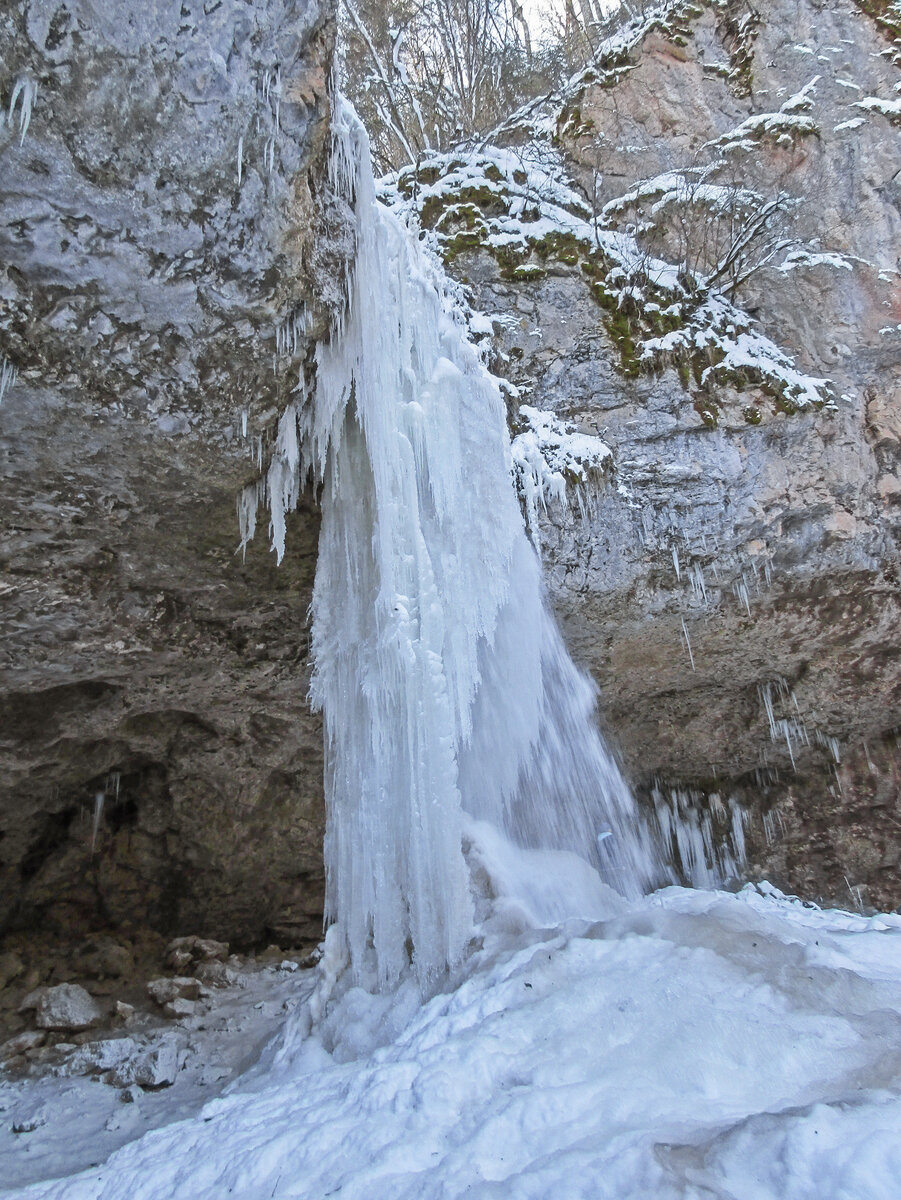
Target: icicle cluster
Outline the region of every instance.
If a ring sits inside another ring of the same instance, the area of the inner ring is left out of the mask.
[[[289,407],[282,418],[264,490],[269,500],[273,543],[280,558],[284,548],[285,513],[296,504],[300,481],[309,470],[322,484],[322,529],[312,610],[313,698],[326,717],[327,914],[346,950],[353,980],[367,987],[390,987],[411,964],[423,988],[461,959],[473,932],[473,902],[463,848],[465,814],[488,821],[521,846],[574,850],[598,865],[607,881],[627,893],[639,893],[653,876],[653,855],[630,793],[594,725],[595,689],[571,662],[545,601],[536,554],[528,539],[512,482],[510,443],[500,389],[465,335],[437,269],[405,227],[376,198],[365,131],[348,104],[337,100],[333,119],[332,186],[349,200],[356,214],[356,255],[342,324],[316,352],[316,394]],[[246,498],[241,540],[252,532],[254,497]]]

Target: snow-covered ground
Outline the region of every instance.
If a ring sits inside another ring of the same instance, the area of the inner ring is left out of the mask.
[[[811,907],[749,886],[736,895],[671,887],[632,904],[605,893],[603,919],[541,931],[525,929],[507,912],[505,933],[497,925],[448,991],[420,1006],[404,986],[390,1000],[347,991],[316,1035],[303,1036],[306,1008],[301,1004],[262,1061],[189,1117],[136,1136],[99,1165],[69,1177],[87,1158],[65,1096],[73,1081],[46,1082],[47,1124],[17,1139],[32,1146],[46,1173],[66,1177],[1,1194],[73,1200],[196,1200],[341,1197],[345,1200],[481,1197],[613,1200],[899,1200],[901,1181],[901,915],[866,917]],[[269,986],[307,994],[312,974],[304,972]]]

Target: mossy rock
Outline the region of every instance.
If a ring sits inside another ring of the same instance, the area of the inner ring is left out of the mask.
[[[545,278],[547,274],[546,270],[536,264],[525,263],[518,266],[512,271],[512,278],[517,282],[539,280]]]

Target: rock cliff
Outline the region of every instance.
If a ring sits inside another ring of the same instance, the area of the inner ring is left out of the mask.
[[[82,0],[30,0],[0,13],[0,359],[18,375],[0,403],[3,531],[0,564],[0,930],[63,935],[107,928],[222,933],[240,943],[272,938],[293,945],[321,933],[321,732],[306,703],[307,618],[318,518],[312,503],[296,518],[287,559],[278,570],[262,539],[237,557],[236,493],[256,473],[275,419],[343,276],[334,261],[350,253],[323,193],[334,4],[321,0],[123,5]]]
[[[4,532],[0,553],[0,933],[64,938],[90,931],[202,933],[246,945],[314,939],[321,928],[321,728],[306,706],[308,606],[319,525],[314,501],[303,499],[279,569],[261,537],[237,554],[236,495],[256,478],[299,368],[339,296],[351,240],[323,185],[334,12],[329,0],[123,5],[32,0],[0,15],[0,457]],[[571,646],[602,687],[604,718],[644,799],[722,822],[729,798],[747,813],[751,868],[806,896],[847,904],[901,904],[901,807],[898,800],[901,412],[899,244],[901,205],[896,30],[878,3],[712,0],[664,6],[557,99],[555,147],[591,221],[621,210],[625,237],[645,219],[620,201],[666,178],[699,179],[715,147],[734,149],[732,191],[764,184],[790,214],[793,247],[743,280],[734,311],[794,359],[799,377],[816,381],[810,403],[755,369],[731,368],[718,348],[646,355],[652,336],[678,333],[660,312],[614,295],[610,262],[565,236],[540,239],[519,258],[481,244],[478,222],[499,211],[497,192],[464,180],[444,242],[449,264],[493,323],[493,362],[526,401],[601,439],[614,451],[573,510],[550,504],[539,530],[547,579]],[[506,146],[528,161],[530,128],[511,125]],[[536,221],[543,197],[535,195],[519,217]]]
[[[808,898],[896,907],[901,901],[901,804],[898,797],[899,480],[901,476],[901,276],[901,146],[894,113],[899,33],[850,1],[729,3],[670,5],[666,19],[647,20],[631,42],[620,40],[565,96],[555,136],[568,170],[596,215],[614,212],[617,200],[654,180],[653,200],[673,189],[673,173],[703,170],[711,147],[738,147],[729,164],[735,188],[770,182],[790,203],[796,249],[754,272],[736,296],[752,327],[771,337],[808,376],[829,380],[830,403],[797,406],[750,371],[715,374],[723,352],[715,347],[681,360],[642,356],[641,340],[656,314],[627,303],[591,285],[601,269],[562,239],[551,249],[546,238],[513,269],[509,255],[450,240],[452,269],[470,285],[476,309],[495,315],[495,361],[529,404],[552,411],[613,448],[614,470],[595,488],[584,519],[551,505],[541,531],[547,577],[571,646],[600,683],[605,719],[642,795],[701,814],[733,797],[747,810],[751,868]],[[514,153],[529,158],[523,132],[507,133]]]

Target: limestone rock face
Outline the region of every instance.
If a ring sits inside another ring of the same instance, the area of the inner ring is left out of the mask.
[[[601,685],[603,713],[639,791],[702,807],[732,795],[750,809],[751,867],[801,894],[850,905],[901,905],[901,808],[897,790],[899,702],[898,625],[901,609],[898,562],[901,485],[901,281],[897,256],[901,238],[901,141],[886,116],[854,105],[869,96],[891,100],[900,77],[891,45],[856,4],[765,0],[740,61],[732,34],[746,6],[731,3],[684,6],[677,27],[652,29],[622,71],[583,88],[562,139],[571,169],[600,207],[644,179],[699,162],[703,147],[755,115],[774,111],[813,80],[815,134],[785,143],[763,140],[736,162],[743,182],[769,178],[799,200],[794,233],[848,257],[847,265],[759,271],[739,298],[769,336],[794,355],[801,369],[832,381],[835,411],[784,413],[755,386],[717,389],[714,419],[674,369],[627,378],[581,272],[558,262],[536,283],[509,281],[486,253],[459,257],[480,310],[517,317],[496,339],[504,369],[530,404],[555,411],[614,448],[615,471],[598,489],[584,520],[551,510],[541,535],[547,577],[570,644]]]
[[[240,555],[234,497],[264,462],[273,422],[298,378],[308,342],[340,295],[340,262],[351,250],[343,223],[323,191],[334,11],[332,0],[234,0],[127,5],[99,0],[32,0],[0,13],[0,218],[0,360],[19,374],[0,402],[0,626],[0,931],[38,927],[50,931],[155,928],[165,933],[215,933],[246,941],[276,937],[284,943],[317,936],[321,928],[321,733],[306,704],[307,611],[319,517],[312,501],[293,522],[286,561],[278,571],[262,540]]]

